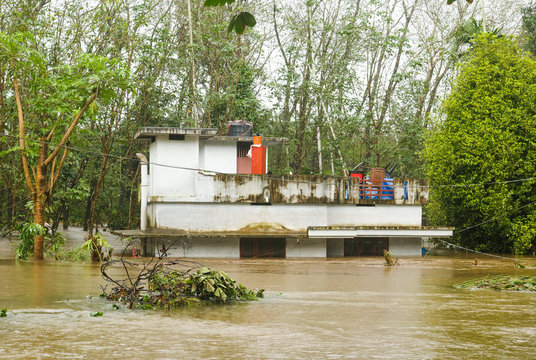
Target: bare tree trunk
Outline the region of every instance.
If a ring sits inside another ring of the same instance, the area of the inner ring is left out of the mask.
[[[70,209],[68,205],[64,204],[63,208],[62,217],[62,226],[63,230],[68,230],[69,226]]]
[[[3,129],[5,122],[5,115],[4,94],[4,78],[5,72],[2,68],[2,70],[0,70],[0,135],[3,134]]]
[[[296,134],[297,143],[296,158],[297,174],[302,174],[302,165],[305,154],[305,134],[309,113],[309,90],[311,78],[311,68],[313,60],[312,58],[313,54],[312,41],[312,11],[311,6],[308,2],[307,7],[307,44],[306,59],[304,65],[303,77],[301,89],[301,94],[299,102],[300,108],[298,118],[298,126]]]
[[[84,221],[83,231],[88,231],[92,204],[96,185],[96,180],[92,179],[90,186],[90,193],[87,199],[86,206]]]
[[[321,104],[322,109],[326,118],[328,125],[330,129],[333,140],[334,140],[336,149],[340,159],[343,166],[343,171],[345,176],[347,176],[348,170],[348,168],[341,151],[339,146],[337,145],[337,141],[338,139],[333,127],[330,117],[326,109],[325,105],[323,101],[319,99],[319,101]]]
[[[109,154],[109,149],[108,152],[104,154],[99,177],[96,184],[91,204],[90,215],[88,222],[88,234],[94,245],[92,253],[92,261],[97,262],[101,260],[100,252],[101,250],[96,242],[96,240],[93,233],[94,229],[95,218],[96,212],[96,207],[100,190],[105,176]]]
[[[12,235],[15,223],[16,200],[17,188],[17,183],[16,180],[13,184],[12,190],[11,207],[10,217],[9,230],[9,241],[12,241]]]
[[[102,137],[102,141],[104,152],[100,173],[95,188],[92,199],[88,224],[88,235],[93,243],[92,261],[95,262],[102,260],[100,254],[101,250],[97,243],[93,233],[96,215],[96,208],[100,190],[102,187],[107,169],[107,166],[110,154],[112,150],[113,143],[119,123],[118,114],[122,112],[116,108],[112,109],[110,121],[107,127],[107,135]],[[124,98],[124,92],[120,98],[120,99]]]
[[[318,164],[319,172],[322,176],[323,172],[322,155],[322,145],[320,128],[318,125],[316,129],[317,131],[317,138],[318,158]]]
[[[383,103],[379,120],[380,127],[383,122],[385,118],[388,109],[391,103],[392,96],[396,88],[398,80],[397,81],[399,67],[405,41],[405,35],[407,32],[416,7],[419,0],[414,0],[413,6],[409,10],[409,14],[404,3],[404,13],[406,17],[405,22],[404,29],[403,27],[404,36],[399,39],[395,64],[384,96]]]
[[[190,63],[191,67],[190,72],[190,85],[191,97],[192,111],[192,115],[194,122],[194,127],[199,127],[199,119],[197,106],[196,95],[196,91],[195,66],[193,34],[193,24],[191,6],[191,0],[187,0],[188,13],[189,33],[190,55]]]
[[[335,171],[334,160],[333,152],[330,152],[330,157],[331,171],[333,176],[335,175]]]
[[[140,164],[138,161],[138,163],[135,174],[132,178],[130,190],[129,203],[129,211],[128,224],[128,228],[131,229],[133,225],[134,209],[134,190],[136,186],[137,182],[137,179],[139,175],[140,168]]]

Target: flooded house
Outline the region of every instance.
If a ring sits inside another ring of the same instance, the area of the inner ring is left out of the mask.
[[[452,229],[422,226],[422,207],[428,200],[428,185],[426,180],[413,179],[387,178],[381,169],[373,169],[369,177],[345,177],[302,175],[272,175],[268,168],[268,156],[272,147],[281,146],[286,142],[285,138],[253,136],[245,124],[231,124],[227,137],[219,135],[216,129],[198,128],[146,127],[137,132],[134,139],[150,143],[148,156],[138,154],[141,164],[141,211],[140,230],[124,230],[116,231],[120,236],[140,239],[141,255],[154,255],[166,250],[168,256],[177,257],[257,258],[315,258],[357,256],[381,256],[385,248],[395,256],[420,256],[423,238],[452,236]]]

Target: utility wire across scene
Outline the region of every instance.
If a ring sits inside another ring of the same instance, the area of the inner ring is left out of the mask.
[[[523,178],[492,182],[472,183],[441,184],[427,185],[414,185],[417,187],[434,189],[432,188],[471,187],[497,185],[509,184],[522,182],[535,181],[536,177],[530,177],[526,178]],[[101,152],[76,147],[68,145],[63,145],[62,148],[99,156],[103,157],[106,156],[123,161],[139,161],[136,157],[124,156],[109,154],[107,155]],[[148,163],[146,164],[155,166],[180,170],[192,171],[210,174],[220,174],[224,175],[228,173],[198,168],[171,165],[148,161]],[[297,183],[312,184],[323,184],[319,181],[310,181],[299,179],[293,179],[291,175],[284,175],[286,181]],[[277,180],[281,178],[276,176],[264,175],[264,178],[268,179]],[[1,135],[2,136],[17,139],[21,138],[17,136],[5,134]],[[40,143],[41,141],[28,138],[24,138],[27,141],[35,143]],[[235,176],[249,177],[251,174],[232,174]],[[404,188],[404,186],[396,185],[387,185],[392,188]],[[47,141],[42,141],[42,142],[55,147],[54,143]],[[330,177],[338,178],[342,179],[344,177],[330,175]]]

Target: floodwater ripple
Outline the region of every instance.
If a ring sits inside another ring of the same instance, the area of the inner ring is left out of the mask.
[[[516,269],[507,261],[496,260],[482,261],[485,266],[473,267],[469,258],[428,257],[424,259],[402,259],[400,267],[384,268],[380,259],[308,260],[247,261],[203,259],[199,261],[209,266],[223,270],[249,288],[266,288],[265,298],[257,302],[241,303],[224,306],[189,307],[169,312],[165,311],[114,310],[110,303],[98,297],[99,287],[103,283],[97,266],[59,263],[28,264],[5,260],[0,261],[0,289],[0,308],[8,308],[8,316],[0,319],[0,358],[5,359],[121,359],[125,358],[146,359],[393,359],[527,359],[536,358],[536,320],[532,314],[536,304],[536,294],[456,289],[452,285],[472,278],[503,273],[536,275],[535,269]],[[103,311],[103,317],[90,317],[90,312]]]

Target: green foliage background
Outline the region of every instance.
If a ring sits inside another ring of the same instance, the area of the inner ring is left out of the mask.
[[[432,161],[427,171],[435,185],[515,179],[532,175],[532,128],[529,120],[533,110],[533,61],[510,40],[471,40],[486,29],[506,33],[510,20],[483,21],[474,6],[459,7],[431,0],[380,2],[374,0],[241,2],[230,0],[183,1],[161,0],[113,0],[102,2],[5,0],[0,3],[0,186],[0,235],[10,235],[18,224],[30,221],[33,208],[26,206],[30,197],[21,168],[16,105],[13,93],[13,76],[18,76],[26,122],[27,154],[31,166],[36,162],[39,137],[48,135],[51,149],[58,142],[76,111],[99,84],[101,92],[70,137],[70,150],[57,182],[46,198],[46,219],[54,231],[68,225],[102,228],[137,228],[139,170],[136,152],[148,153],[146,145],[133,140],[134,134],[144,126],[211,127],[224,134],[229,120],[253,121],[255,133],[289,138],[287,145],[270,149],[270,171],[275,174],[310,174],[339,176],[363,161],[366,167],[397,165],[394,177],[425,177],[425,161]],[[494,251],[530,251],[532,236],[531,182],[488,186],[433,189],[429,215],[437,225],[454,225],[460,229],[498,218],[460,235],[460,241],[471,246]],[[527,48],[534,50],[534,6],[522,11],[514,10],[525,28],[521,38]],[[446,123],[439,126],[429,140],[425,158],[421,156],[425,135],[438,117],[442,121],[440,102],[451,91],[450,78],[461,75],[444,107]]]

